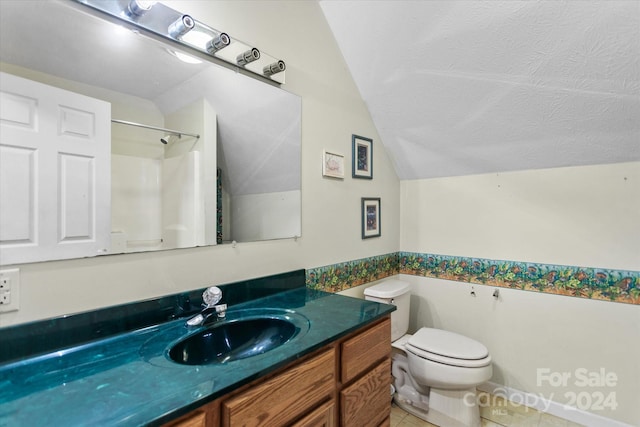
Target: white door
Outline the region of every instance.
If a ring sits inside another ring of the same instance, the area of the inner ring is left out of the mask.
[[[0,265],[93,256],[105,252],[110,245],[110,167],[111,115],[109,103],[5,73],[0,73]]]

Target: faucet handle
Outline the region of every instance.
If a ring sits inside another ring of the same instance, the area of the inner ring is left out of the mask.
[[[186,321],[186,326],[188,327],[192,327],[202,325],[203,321],[204,323],[205,317],[200,313]]]
[[[221,305],[217,305],[214,307],[216,311],[218,318],[225,318],[226,316],[227,304],[219,304]]]
[[[222,292],[220,288],[214,286],[206,289],[203,293],[203,300],[207,307],[211,307],[217,304],[222,298]]]

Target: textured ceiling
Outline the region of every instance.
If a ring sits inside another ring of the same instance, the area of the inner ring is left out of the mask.
[[[321,6],[361,94],[369,109],[383,143],[395,164],[400,179],[416,179],[640,160],[640,1],[479,1],[319,1]]]

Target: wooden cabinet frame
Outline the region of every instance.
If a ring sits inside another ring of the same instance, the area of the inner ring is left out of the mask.
[[[364,327],[280,369],[238,389],[166,425],[166,427],[199,427],[260,426],[330,427],[340,426],[353,427],[388,425],[391,405],[390,391],[391,373],[390,316],[388,315],[375,323]]]

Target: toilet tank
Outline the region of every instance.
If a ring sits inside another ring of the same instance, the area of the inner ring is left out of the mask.
[[[367,288],[364,291],[365,299],[382,303],[391,304],[396,306],[396,311],[391,313],[391,338],[392,342],[398,339],[407,333],[409,324],[410,300],[410,284],[406,282],[394,279],[391,279]]]

